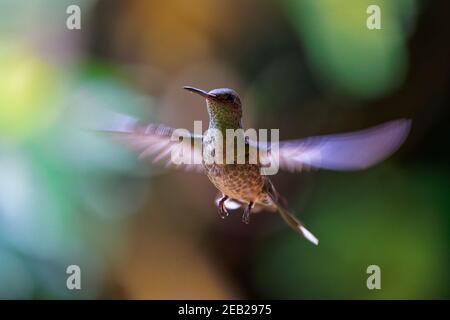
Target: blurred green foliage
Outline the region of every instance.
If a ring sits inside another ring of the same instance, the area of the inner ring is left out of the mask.
[[[386,1],[353,0],[345,1],[323,0],[318,1],[312,0],[299,1],[295,0],[286,0],[286,10],[302,40],[312,65],[318,76],[335,90],[346,92],[351,95],[366,98],[372,98],[386,94],[399,87],[404,79],[408,60],[406,44],[410,32],[405,26],[410,25],[416,11],[416,0]],[[370,14],[364,14],[370,5],[378,5],[381,10],[381,30],[369,30],[366,26],[366,21]]]
[[[321,241],[319,250],[305,243],[299,242],[295,234],[280,234],[266,240],[255,259],[255,284],[264,292],[264,296],[275,298],[370,299],[428,299],[437,298],[447,291],[447,282],[442,279],[448,279],[446,262],[448,249],[448,243],[444,240],[447,230],[441,219],[449,212],[447,176],[418,170],[404,170],[386,165],[365,173],[343,174],[332,173],[322,174],[320,187],[314,193],[314,197],[303,213],[308,219],[308,223],[317,233]],[[366,269],[371,264],[380,265],[382,290],[368,290],[366,286]]]

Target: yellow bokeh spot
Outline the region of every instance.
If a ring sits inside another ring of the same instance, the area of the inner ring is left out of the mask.
[[[54,69],[31,52],[17,46],[4,43],[0,39],[0,134],[3,136],[12,136],[16,138],[25,137],[39,129],[46,127],[53,117],[55,109],[53,101],[56,91],[56,75]]]

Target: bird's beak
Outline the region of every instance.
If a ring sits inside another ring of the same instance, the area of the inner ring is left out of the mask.
[[[212,99],[216,98],[216,96],[205,91],[197,88],[188,86],[184,86],[183,89],[187,90],[200,95],[201,96],[207,99]]]

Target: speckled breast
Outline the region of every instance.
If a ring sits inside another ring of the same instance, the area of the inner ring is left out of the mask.
[[[230,197],[239,200],[247,202],[254,202],[262,192],[265,184],[265,177],[261,175],[259,164],[249,164],[247,159],[245,164],[237,164],[236,151],[235,153],[234,164],[225,164],[226,154],[226,148],[223,148],[222,155],[216,154],[215,141],[216,137],[211,133],[205,137],[203,145],[203,164],[208,177],[211,181],[221,192]],[[222,159],[221,163],[213,160]]]
[[[248,202],[253,202],[258,199],[263,190],[265,182],[264,183],[264,178],[260,173],[260,169],[258,165],[250,164],[204,164],[208,176],[211,181],[221,192],[230,197],[236,199]]]

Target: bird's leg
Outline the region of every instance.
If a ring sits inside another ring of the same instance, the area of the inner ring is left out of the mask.
[[[222,198],[219,199],[218,204],[218,210],[219,216],[223,219],[228,216],[228,212],[224,204],[225,202],[229,197],[227,195],[223,195]]]
[[[246,208],[244,210],[243,217],[242,215],[242,220],[245,224],[249,224],[250,220],[250,215],[251,211],[254,206],[254,202],[250,202]]]

